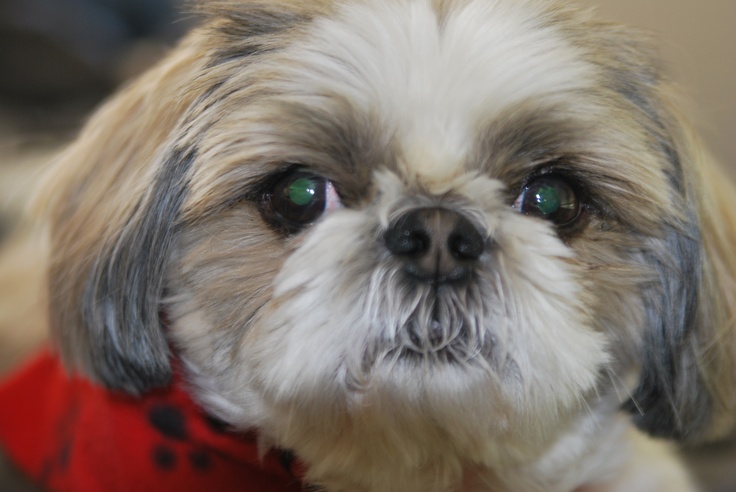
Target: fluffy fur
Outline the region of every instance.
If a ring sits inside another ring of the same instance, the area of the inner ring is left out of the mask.
[[[67,363],[108,387],[138,392],[169,383],[172,355],[183,360],[197,400],[236,429],[257,428],[263,443],[291,449],[307,464],[309,481],[335,491],[439,491],[462,490],[567,491],[585,486],[602,490],[690,490],[686,475],[660,446],[637,432],[692,441],[723,434],[732,425],[735,281],[733,192],[676,110],[672,88],[642,37],[555,1],[511,0],[281,0],[258,2],[202,2],[206,19],[167,59],[104,105],[58,162],[42,192],[50,224],[50,307],[53,335]],[[406,274],[406,260],[386,245],[389,231],[415,210],[439,210],[436,221],[463,220],[483,242],[464,282],[421,281]],[[326,178],[336,190],[323,216],[294,231],[275,219],[268,201],[275,182],[295,167]],[[519,211],[519,198],[533,178],[552,175],[571,181],[583,206],[574,226],[563,228]]]

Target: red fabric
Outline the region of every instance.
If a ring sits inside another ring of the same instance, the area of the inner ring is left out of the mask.
[[[230,433],[205,415],[176,382],[169,388],[138,397],[109,392],[78,377],[69,377],[57,358],[49,352],[44,352],[0,386],[0,446],[15,464],[33,480],[53,491],[87,492],[110,491],[197,491],[294,492],[302,490],[301,481],[292,473],[289,455],[273,451],[259,459],[254,435]]]

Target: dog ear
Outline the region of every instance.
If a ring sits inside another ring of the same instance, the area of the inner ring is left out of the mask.
[[[673,205],[684,211],[684,219],[678,224],[668,226],[664,238],[647,252],[648,260],[658,273],[659,279],[645,294],[647,305],[647,323],[643,339],[642,370],[638,387],[626,407],[631,411],[638,426],[653,435],[691,441],[710,439],[725,435],[734,425],[733,411],[736,406],[733,389],[736,384],[736,335],[734,328],[736,301],[736,258],[732,252],[736,239],[736,216],[730,202],[736,189],[688,130],[681,126],[682,134],[672,154],[683,165],[684,187],[672,189],[676,195]]]
[[[703,145],[694,138],[685,140],[691,142],[690,156],[701,165],[696,167],[697,174],[692,184],[694,195],[698,196],[703,258],[699,290],[699,306],[698,318],[700,322],[694,341],[697,365],[704,388],[709,397],[711,409],[710,419],[700,436],[692,436],[696,439],[713,439],[722,437],[731,432],[736,424],[736,259],[733,249],[736,244],[736,212],[732,203],[736,188],[733,181],[704,149]],[[694,370],[692,366],[683,369]]]
[[[52,335],[66,364],[106,386],[135,393],[170,382],[169,348],[160,317],[166,266],[176,241],[192,168],[197,156],[198,134],[233,89],[227,82],[243,72],[244,64],[289,40],[282,31],[309,17],[296,11],[256,3],[239,9],[226,2],[213,2],[207,8],[205,25],[188,36],[168,58],[112,99],[98,111],[52,169],[40,191],[37,204],[48,219],[51,257],[49,264],[49,311]]]
[[[38,202],[49,223],[50,254],[48,279],[51,332],[65,362],[71,367],[112,388],[135,392],[166,384],[171,376],[167,343],[160,325],[159,307],[163,286],[163,271],[176,234],[177,218],[186,190],[187,171],[193,160],[193,153],[178,149],[168,141],[191,98],[181,81],[192,80],[198,64],[190,46],[184,45],[176,54],[104,105],[91,119],[76,141],[60,156],[39,191]]]
[[[650,238],[643,252],[646,262],[656,273],[656,280],[644,290],[647,326],[643,327],[640,381],[624,408],[631,412],[637,425],[652,435],[694,441],[722,434],[732,427],[735,403],[732,389],[736,383],[736,337],[734,333],[736,302],[736,256],[732,252],[736,239],[736,212],[731,204],[736,189],[716,165],[678,110],[677,91],[661,72],[657,55],[648,41],[615,27],[602,26],[597,31],[601,48],[608,53],[608,83],[629,102],[662,157],[663,170],[671,188],[671,208],[675,212],[658,236]]]

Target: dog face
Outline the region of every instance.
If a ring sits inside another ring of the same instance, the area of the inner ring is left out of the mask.
[[[723,254],[730,239],[719,225],[732,219],[717,200],[728,193],[670,104],[671,91],[644,44],[628,33],[554,2],[463,0],[348,0],[339,2],[225,2],[206,8],[209,20],[162,63],[103,107],[57,165],[46,189],[51,227],[51,309],[55,336],[68,363],[108,386],[138,392],[169,382],[171,353],[181,360],[202,404],[237,428],[258,427],[268,441],[297,450],[317,475],[329,478],[328,468],[411,469],[432,464],[447,483],[467,462],[480,466],[531,461],[566,429],[589,414],[608,415],[623,404],[642,428],[660,436],[691,437],[725,428],[719,412],[730,407],[719,389],[730,382],[728,327],[733,261]],[[701,193],[700,183],[713,181],[712,191]]]

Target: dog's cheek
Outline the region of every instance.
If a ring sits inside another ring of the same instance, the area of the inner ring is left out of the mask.
[[[366,287],[377,260],[370,231],[372,227],[361,213],[342,209],[309,232],[298,249],[287,259],[273,282],[273,299],[264,307],[244,349],[264,389],[275,397],[310,399],[315,394],[329,399],[331,393],[344,392],[347,385],[345,367],[352,360],[359,359],[374,326],[366,326],[364,319],[371,307],[364,304],[363,291]]]
[[[235,400],[241,397],[230,393],[247,392],[249,385],[228,384],[233,376],[248,370],[243,359],[242,349],[253,325],[257,325],[261,311],[271,298],[271,284],[288,253],[287,246],[282,237],[265,227],[257,212],[248,206],[242,204],[185,229],[167,267],[167,293],[164,304],[169,320],[168,335],[204,395],[217,395],[222,400]],[[218,407],[235,408],[241,404],[221,403]]]
[[[518,402],[518,412],[525,413],[531,408],[575,408],[599,382],[601,370],[609,363],[608,336],[596,327],[591,307],[592,300],[583,287],[584,267],[572,252],[546,224],[510,213],[501,222],[498,237],[498,276],[503,296],[498,302],[503,315],[491,323],[507,346],[508,364],[502,374],[504,378],[504,390],[509,400]]]

